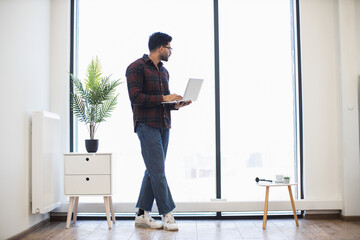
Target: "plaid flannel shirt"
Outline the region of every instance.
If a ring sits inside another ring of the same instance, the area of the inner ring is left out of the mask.
[[[143,57],[135,61],[129,65],[126,71],[127,84],[129,96],[133,113],[134,131],[136,131],[136,127],[138,122],[144,123],[150,126],[159,128],[162,127],[171,128],[171,117],[170,110],[174,109],[174,104],[161,104],[163,95],[170,95],[169,86],[169,74],[168,72],[161,62],[158,64],[159,72],[148,55],[144,54]]]

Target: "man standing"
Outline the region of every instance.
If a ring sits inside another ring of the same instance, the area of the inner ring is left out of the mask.
[[[126,73],[129,96],[133,112],[134,130],[137,134],[140,141],[142,154],[146,169],[143,179],[138,200],[136,207],[139,208],[135,218],[135,226],[139,227],[154,228],[163,228],[167,230],[178,230],[177,224],[173,216],[172,211],[175,207],[167,182],[165,174],[165,162],[169,138],[169,130],[171,127],[171,118],[170,111],[189,105],[192,101],[170,104],[162,104],[162,102],[182,100],[182,96],[175,94],[170,94],[169,87],[169,73],[163,65],[162,61],[168,61],[172,51],[171,45],[172,37],[164,33],[157,32],[152,34],[149,39],[148,45],[150,53],[149,55],[144,54],[143,57],[135,61],[128,66]],[[163,223],[158,223],[149,215],[155,198],[157,206],[162,219]]]

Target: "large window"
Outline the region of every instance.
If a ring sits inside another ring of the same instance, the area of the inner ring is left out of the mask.
[[[183,94],[189,77],[201,78],[205,79],[198,102],[194,102],[191,106],[172,113],[172,127],[168,151],[166,170],[168,181],[174,198],[178,201],[207,201],[215,196],[215,171],[214,159],[215,153],[214,114],[214,94],[213,17],[213,6],[211,1],[201,0],[193,1],[189,0],[181,1],[158,0],[154,1],[142,0],[127,1],[96,0],[79,1],[79,36],[78,65],[79,77],[85,76],[85,71],[92,57],[97,55],[102,62],[104,74],[112,74],[113,79],[121,77],[124,84],[119,86],[119,103],[116,110],[108,121],[100,125],[95,137],[99,139],[99,152],[112,152],[114,159],[114,201],[129,202],[136,201],[139,192],[144,170],[139,141],[133,130],[132,113],[126,85],[125,70],[129,64],[149,52],[147,45],[149,36],[154,32],[161,31],[167,33],[173,37],[172,45],[173,49],[171,58],[164,65],[170,73],[170,90],[174,93]],[[85,152],[84,139],[88,138],[87,129],[79,123],[77,141],[78,151]]]
[[[230,0],[219,3],[220,27],[220,77],[221,129],[222,197],[231,200],[263,200],[262,189],[252,188],[255,177],[274,179],[276,174],[281,174],[296,177],[296,148],[295,141],[296,131],[294,83],[293,75],[292,42],[291,5],[289,0],[249,0],[245,1]],[[289,197],[282,191],[274,191],[271,199],[280,199]],[[234,190],[234,183],[238,183],[236,192]]]
[[[117,108],[110,118],[98,128],[95,137],[99,139],[99,152],[113,152],[114,194],[113,198],[115,202],[136,202],[145,168],[142,159],[139,141],[133,130],[132,113],[126,85],[125,70],[130,63],[148,53],[148,37],[154,32],[160,31],[167,33],[173,37],[172,45],[173,49],[170,59],[164,63],[170,74],[170,89],[172,93],[183,94],[188,77],[204,78],[204,82],[198,101],[187,107],[172,113],[172,125],[166,167],[167,177],[175,202],[206,202],[216,197],[216,113],[220,117],[221,169],[221,195],[228,200],[241,201],[263,200],[263,189],[254,187],[254,177],[274,178],[274,174],[287,174],[293,177],[297,177],[296,139],[295,98],[291,36],[291,0],[237,0],[219,1],[219,46],[214,45],[214,2],[210,0],[137,0],[129,1],[107,0],[78,0],[78,21],[76,73],[81,80],[85,77],[87,66],[93,57],[98,56],[102,63],[104,75],[112,75],[113,79],[121,78],[124,83],[118,87],[119,97]],[[85,152],[84,140],[90,137],[84,124],[74,122],[74,151]],[[218,46],[220,54],[220,79],[215,79],[215,50]],[[216,80],[220,83],[220,112],[215,112],[215,92]],[[286,193],[272,194],[272,199],[288,198]],[[102,201],[101,198],[82,198],[82,201]]]

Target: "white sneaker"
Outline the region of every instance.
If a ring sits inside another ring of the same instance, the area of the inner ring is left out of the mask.
[[[163,216],[162,215],[163,227],[164,229],[170,231],[178,231],[178,226],[174,218],[172,213],[170,213],[172,212],[168,213]]]
[[[155,219],[154,219],[150,216],[148,211],[144,211],[144,215],[138,216],[136,213],[135,220],[135,225],[136,227],[147,228],[156,229],[160,229],[163,227],[161,223],[156,222]]]

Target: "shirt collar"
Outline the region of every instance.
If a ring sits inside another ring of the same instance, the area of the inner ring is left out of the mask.
[[[144,53],[143,58],[146,63],[150,63],[149,62],[153,64],[155,66],[154,64],[147,54],[145,54]],[[158,63],[158,67],[161,68],[163,64],[161,61]]]

